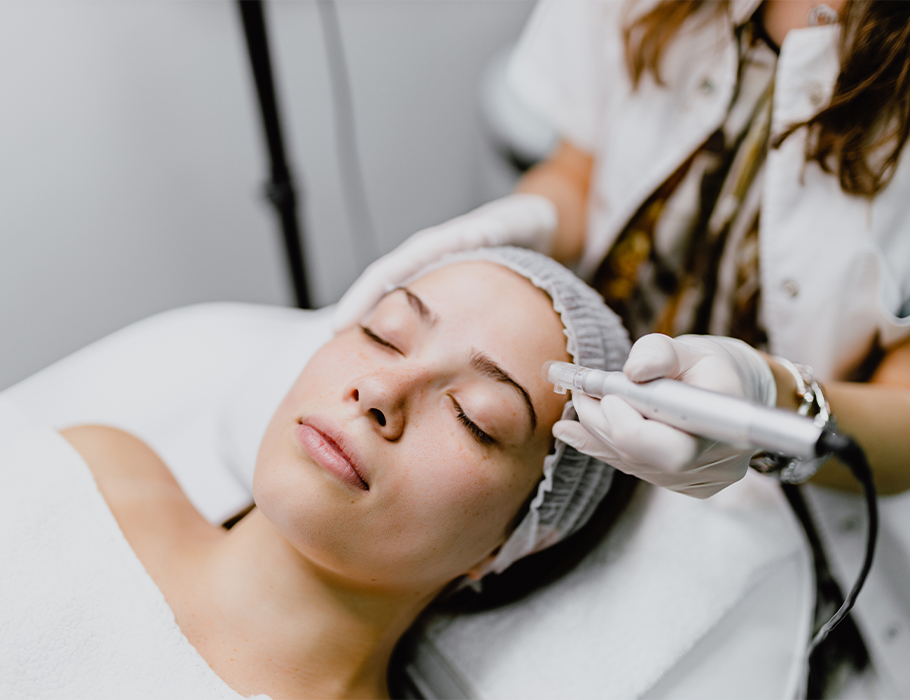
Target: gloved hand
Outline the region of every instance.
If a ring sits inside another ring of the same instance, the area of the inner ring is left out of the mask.
[[[559,421],[553,427],[554,436],[586,454],[597,457],[622,471],[659,486],[700,498],[707,498],[743,477],[748,467],[753,452],[703,438],[698,438],[657,421],[647,419],[618,396],[609,395],[599,400],[575,392],[572,399],[580,421]],[[776,386],[769,366],[758,352],[742,341],[724,337],[689,335],[673,339],[660,333],[641,337],[633,346],[623,371],[629,379],[638,382],[659,378],[677,379],[698,387],[732,395],[770,406],[776,404]]]
[[[333,327],[336,333],[354,325],[369,311],[384,294],[431,262],[448,253],[493,246],[512,245],[529,248],[549,254],[557,226],[557,209],[548,198],[534,194],[513,194],[482,206],[466,214],[439,225],[415,233],[397,248],[374,262],[365,270],[339,301],[333,316]]]

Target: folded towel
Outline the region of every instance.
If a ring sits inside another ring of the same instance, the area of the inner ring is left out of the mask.
[[[0,512],[0,660],[0,698],[149,698],[238,699],[242,697],[229,688],[212,670],[184,636],[164,598],[128,544],[99,491],[85,462],[56,431],[33,421],[8,402],[0,401],[0,492],[5,496]]]
[[[705,501],[641,484],[630,506],[602,544],[573,572],[520,604],[477,614],[432,617],[420,634],[408,671],[422,692],[440,697],[455,695],[480,698],[600,697],[605,698],[684,697],[792,697],[798,693],[802,680],[802,658],[809,636],[813,596],[810,562],[801,532],[777,484],[751,471],[743,480]]]

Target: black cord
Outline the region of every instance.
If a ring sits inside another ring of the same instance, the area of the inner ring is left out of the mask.
[[[808,650],[808,656],[821,644],[832,630],[847,616],[864,584],[872,565],[879,523],[876,493],[871,470],[862,449],[851,437],[829,430],[825,430],[819,440],[817,447],[818,454],[830,454],[835,456],[847,466],[862,486],[865,499],[868,517],[867,539],[863,564],[854,584],[838,611],[824,624],[811,641]]]

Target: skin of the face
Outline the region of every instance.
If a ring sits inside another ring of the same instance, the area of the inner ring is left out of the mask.
[[[549,297],[516,273],[490,262],[464,262],[443,267],[411,283],[406,289],[423,303],[429,317],[422,320],[418,304],[403,289],[389,293],[359,326],[339,334],[312,357],[275,413],[258,452],[253,492],[259,509],[307,562],[323,573],[355,586],[416,593],[435,589],[483,564],[508,537],[510,524],[541,477],[543,460],[552,445],[551,429],[566,402],[539,374],[546,359],[569,361],[563,327]],[[478,367],[477,352],[482,352],[526,390],[538,418],[534,430],[521,391]],[[339,476],[339,447],[363,478],[349,471]],[[466,425],[460,412],[494,440],[489,444]]]

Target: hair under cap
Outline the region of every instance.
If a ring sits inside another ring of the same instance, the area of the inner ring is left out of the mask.
[[[620,370],[628,355],[630,347],[628,335],[619,318],[595,291],[565,267],[548,257],[526,249],[513,247],[494,247],[446,255],[424,268],[404,283],[408,283],[437,269],[457,262],[488,261],[501,265],[517,273],[548,294],[563,324],[567,342],[567,351],[576,364],[607,371]],[[555,449],[544,459],[543,478],[527,512],[513,533],[503,545],[488,570],[500,573],[516,560],[550,546],[577,531],[587,522],[611,485],[614,468],[597,459],[583,454],[559,440],[555,440]],[[562,419],[578,419],[572,404],[568,401],[563,411]]]

